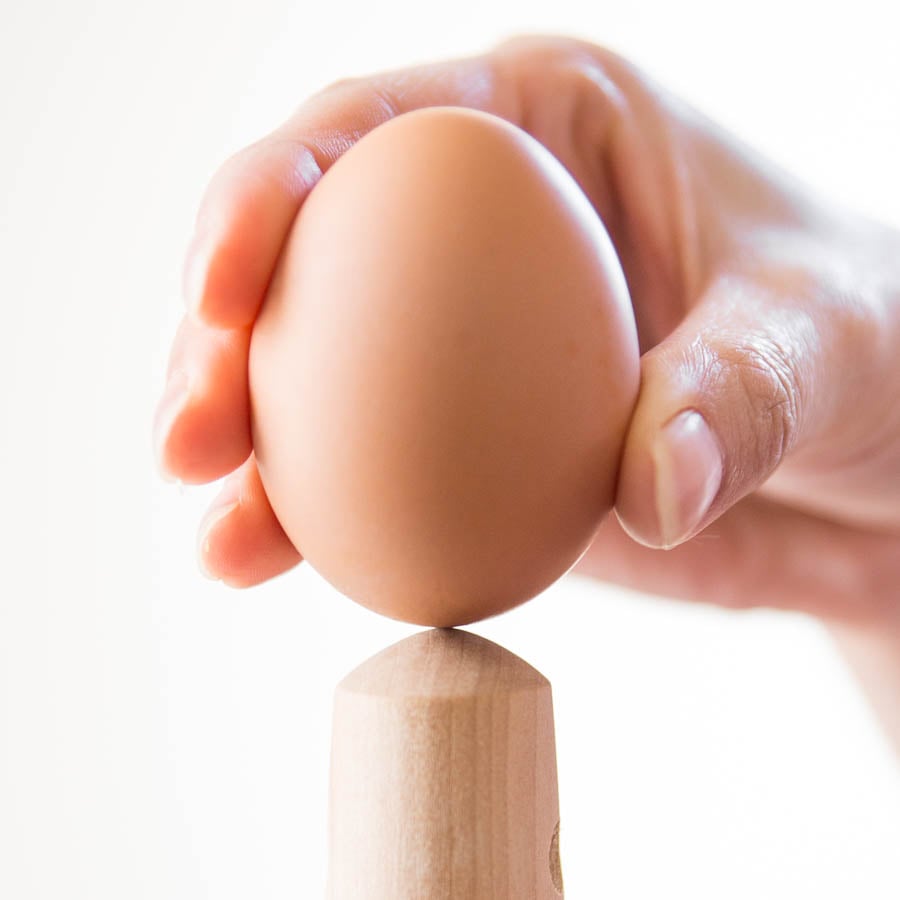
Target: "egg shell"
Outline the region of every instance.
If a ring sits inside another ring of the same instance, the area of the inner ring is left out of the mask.
[[[388,616],[426,625],[459,625],[495,614],[535,596],[575,564],[613,503],[619,458],[640,381],[636,329],[625,280],[605,228],[579,187],[555,157],[522,130],[492,115],[458,108],[433,108],[401,115],[364,136],[329,169],[307,198],[291,231],[251,338],[250,371],[253,441],[260,473],[275,514],[298,551],[340,592]]]

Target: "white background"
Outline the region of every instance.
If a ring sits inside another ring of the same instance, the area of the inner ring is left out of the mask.
[[[309,93],[337,77],[475,50],[517,31],[556,31],[608,43],[636,59],[667,84],[826,191],[886,218],[900,219],[900,58],[887,3],[825,3],[630,0],[626,3],[347,0],[343,2],[3,2],[0,12],[0,395],[2,417],[0,581],[0,895],[4,900],[316,898],[323,892],[330,701],[334,683],[365,657],[414,630],[377,617],[337,595],[307,567],[264,587],[238,594],[201,578],[194,560],[194,528],[214,487],[182,491],[156,478],[149,428],[170,339],[180,313],[179,270],[200,193],[220,160],[276,124]],[[801,618],[761,613],[738,615],[631,595],[571,577],[525,607],[472,629],[504,644],[542,670],[553,682],[557,713],[565,874],[569,898],[896,899],[900,894],[900,772],[863,701],[819,627]]]

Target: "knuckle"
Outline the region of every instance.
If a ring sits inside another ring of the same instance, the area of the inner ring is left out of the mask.
[[[548,53],[554,53],[569,47],[574,39],[529,32],[518,32],[502,40],[494,46],[494,53],[507,54],[532,59],[537,56],[542,57]]]
[[[384,83],[387,79],[382,75],[342,77],[327,84],[304,99],[291,118],[302,117],[313,121],[320,116],[328,117],[344,109],[363,110],[371,106],[391,106],[392,102],[388,86]]]
[[[570,97],[575,108],[590,115],[624,107],[623,96],[603,60],[592,55],[579,54],[563,59],[555,59],[549,73],[552,84],[565,96]]]
[[[506,38],[494,46],[494,53],[498,55],[509,55],[528,65],[539,64],[543,66],[549,63],[560,62],[564,63],[580,56],[592,56],[606,52],[602,46],[569,36],[561,35],[521,32]]]
[[[229,185],[228,191],[234,191],[235,185],[239,185],[239,193],[245,204],[252,197],[266,197],[273,191],[282,191],[294,194],[321,175],[320,158],[322,154],[315,140],[279,132],[275,132],[247,147],[227,161],[221,173],[221,179]],[[277,160],[279,164],[273,166],[273,160]]]
[[[326,95],[336,94],[358,86],[363,79],[357,76],[349,76],[335,79],[329,82],[312,94],[309,99],[317,98]]]
[[[618,73],[615,55],[601,46],[573,38],[525,34],[509,38],[494,50],[494,60],[509,74],[519,93],[522,127],[547,146],[570,168],[597,176],[605,158],[602,149],[608,137],[628,111],[628,105],[617,81]]]
[[[749,335],[720,351],[719,355],[724,371],[727,395],[743,399],[735,412],[742,420],[734,424],[745,439],[745,445],[755,448],[757,470],[770,471],[776,467],[794,445],[798,436],[801,412],[800,381],[791,352],[769,335]]]
[[[298,120],[303,121],[313,134],[322,129],[326,131],[343,130],[356,137],[400,113],[403,109],[402,95],[410,76],[400,70],[338,79],[304,100],[290,121],[294,129]]]
[[[558,98],[585,95],[591,97],[619,92],[611,90],[613,83],[609,73],[611,53],[601,46],[570,37],[522,34],[507,39],[493,49],[495,57],[504,58],[513,65],[522,79],[543,86],[546,91]]]

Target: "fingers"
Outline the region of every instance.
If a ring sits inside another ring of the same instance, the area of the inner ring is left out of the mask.
[[[171,356],[167,386],[156,415],[154,437],[158,464],[164,475],[190,483],[202,483],[220,478],[240,465],[251,453],[251,440],[247,376],[247,362],[250,334],[249,328],[225,331],[204,326],[189,315],[183,321],[176,336]]]
[[[301,203],[321,175],[354,141],[391,116],[426,105],[452,104],[506,111],[495,90],[496,77],[486,57],[471,57],[338,83],[309,99],[287,123],[266,138],[236,155],[220,169],[205,194],[184,272],[184,291],[190,312],[177,337],[166,393],[156,417],[155,439],[160,467],[169,476],[193,483],[221,477],[246,459],[250,451],[249,403],[246,371],[250,329],[266,290],[283,243]]]
[[[836,622],[883,622],[897,615],[896,585],[900,579],[900,561],[896,536],[872,533],[842,526],[754,496],[725,513],[699,536],[666,552],[637,544],[625,533],[615,516],[610,516],[601,527],[592,545],[573,571],[640,591],[677,599],[706,602],[738,609],[765,607],[803,612]]]
[[[179,332],[171,362],[167,388],[155,420],[155,443],[160,466],[167,475],[190,482],[213,481],[239,466],[201,527],[201,563],[210,574],[234,585],[248,585],[268,579],[294,565],[301,558],[282,531],[266,499],[251,452],[247,366],[250,331],[283,244],[301,203],[325,170],[362,135],[394,115],[428,105],[463,105],[511,118],[515,92],[501,90],[493,62],[486,56],[460,59],[338,83],[307,101],[289,121],[268,137],[231,158],[215,176],[202,203],[184,271],[184,290],[189,313]]]
[[[785,459],[800,452],[814,456],[819,443],[834,449],[853,439],[852,407],[860,405],[851,393],[865,385],[874,321],[864,305],[828,297],[826,289],[805,277],[767,263],[760,275],[720,276],[675,332],[642,358],[642,387],[624,450],[616,507],[622,525],[635,539],[651,547],[671,547],[685,541],[763,483]]]
[[[269,503],[260,478],[255,459],[251,457],[227,479],[222,491],[213,503],[202,523],[199,532],[199,549],[200,565],[209,576],[234,587],[248,587],[272,578],[290,569],[301,560],[301,556],[284,533]]]
[[[270,137],[245,149],[226,162],[214,177],[202,202],[193,238],[187,254],[183,275],[183,291],[189,311],[208,324],[222,328],[242,327],[251,323],[267,286],[274,264],[300,203],[322,173],[315,153],[301,143]]]
[[[497,92],[497,78],[488,56],[479,56],[384,73],[367,78],[340,82],[311,97],[280,129],[228,160],[213,179],[202,202],[195,235],[188,254],[184,276],[184,291],[189,309],[207,324],[222,328],[242,327],[251,324],[261,303],[282,246],[302,202],[326,169],[360,137],[392,116],[428,105],[464,105],[505,114],[507,104]]]

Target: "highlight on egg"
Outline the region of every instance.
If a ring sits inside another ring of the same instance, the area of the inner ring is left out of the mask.
[[[251,338],[250,373],[253,442],[261,476],[273,509],[288,536],[308,562],[343,594],[388,616],[426,625],[459,625],[499,613],[538,594],[577,563],[612,504],[624,437],[638,391],[639,357],[635,325],[624,276],[604,226],[573,178],[545,148],[519,128],[486,113],[441,106],[404,114],[374,129],[337,160],[311,192],[295,221]]]

